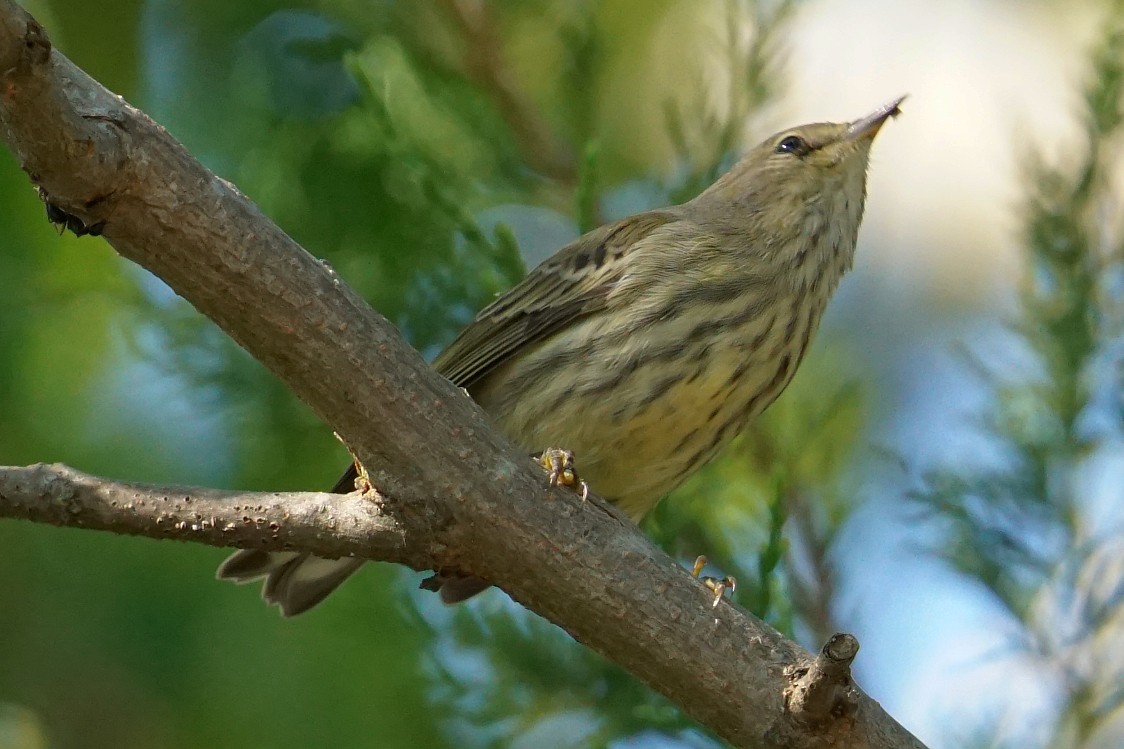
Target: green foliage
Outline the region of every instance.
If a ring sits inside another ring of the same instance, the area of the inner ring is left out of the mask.
[[[1083,137],[1078,154],[1064,165],[1052,166],[1032,156],[1026,173],[1025,268],[1013,331],[1025,345],[1030,364],[1019,379],[997,376],[983,359],[971,363],[988,381],[993,400],[981,423],[1001,459],[995,466],[946,468],[932,473],[918,497],[948,532],[942,554],[965,575],[979,581],[1006,610],[1021,639],[1012,645],[1058,673],[1059,715],[1052,745],[1059,747],[1099,746],[1097,733],[1124,704],[1120,661],[1110,655],[1124,632],[1122,546],[1124,523],[1119,513],[1120,484],[1098,488],[1094,478],[1103,468],[1103,461],[1119,449],[1124,417],[1121,407],[1120,343],[1124,338],[1124,307],[1119,282],[1124,269],[1124,229],[1106,208],[1120,204],[1113,178],[1119,175],[1121,136],[1124,132],[1124,14],[1118,13],[1093,52],[1091,81],[1085,91]],[[1118,509],[1106,515],[1105,503]]]
[[[72,2],[55,2],[58,46],[162,122],[207,164],[234,182],[311,252],[327,261],[426,354],[434,354],[481,307],[525,272],[520,251],[536,240],[523,212],[530,206],[583,230],[605,220],[608,202],[643,209],[622,185],[685,200],[709,183],[743,145],[744,126],[779,93],[783,76],[778,46],[793,3],[744,0],[578,3],[549,0],[521,3],[316,2],[293,8],[272,0],[172,2],[115,3],[90,40],[72,19],[89,16]],[[296,621],[282,621],[249,591],[213,582],[219,552],[3,522],[0,526],[0,696],[0,721],[59,747],[330,746],[561,746],[564,736],[585,747],[657,734],[694,747],[716,744],[662,698],[493,591],[471,606],[437,612],[388,568],[366,570],[322,608]],[[114,256],[102,241],[55,235],[24,175],[0,153],[0,201],[6,208],[0,251],[0,452],[8,463],[61,460],[94,472],[126,478],[252,488],[325,487],[348,460],[327,429],[255,362],[163,285]],[[738,599],[784,630],[817,639],[830,628],[830,540],[847,511],[843,472],[861,432],[864,411],[857,393],[828,374],[849,357],[836,348],[813,355],[792,387],[755,430],[659,509],[647,529],[686,564],[704,550],[721,572],[739,578]],[[658,63],[676,74],[650,73]]]
[[[732,163],[742,142],[742,135],[747,123],[776,97],[782,57],[778,49],[778,36],[794,7],[794,1],[764,2],[737,0],[727,3],[727,21],[711,32],[715,35],[706,46],[722,49],[722,68],[726,86],[721,96],[714,96],[705,85],[692,86],[693,98],[687,101],[668,100],[664,103],[667,131],[677,156],[687,170],[671,192],[673,202],[682,202],[693,197],[715,181]],[[746,16],[752,20],[753,34],[747,41],[744,34]]]
[[[565,747],[604,746],[617,738],[657,732],[701,743],[699,730],[672,705],[614,666],[574,643],[564,632],[496,597],[483,603],[457,608],[442,643],[427,660],[435,678],[434,697],[452,718],[450,726],[460,746],[483,747],[505,747],[517,744]]]

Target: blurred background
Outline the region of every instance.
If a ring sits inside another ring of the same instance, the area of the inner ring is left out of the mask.
[[[644,530],[686,564],[705,550],[716,573],[738,576],[737,601],[813,649],[838,630],[859,636],[858,682],[931,747],[1117,747],[1124,744],[1124,368],[1124,171],[1121,116],[1124,82],[1124,4],[1092,0],[808,0],[534,0],[510,1],[47,0],[24,3],[75,63],[160,121],[212,170],[235,183],[313,254],[326,260],[430,357],[486,302],[558,246],[598,223],[693,196],[750,143],[797,122],[852,119],[905,92],[904,115],[884,129],[875,146],[858,256],[794,385],[728,453],[659,506]],[[454,610],[416,589],[419,574],[372,564],[316,611],[284,621],[251,590],[213,581],[222,550],[0,521],[0,749],[135,747],[711,747],[720,743],[650,691],[493,590]],[[14,158],[2,151],[0,171],[0,464],[64,461],[84,471],[132,480],[268,490],[328,487],[348,460],[330,432],[265,371],[160,282],[115,255],[102,239],[59,236]]]

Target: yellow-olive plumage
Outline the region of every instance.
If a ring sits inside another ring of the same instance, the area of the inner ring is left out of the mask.
[[[638,214],[591,231],[558,251],[485,309],[434,362],[434,367],[475,399],[510,439],[530,453],[557,446],[574,452],[583,480],[638,521],[667,493],[716,454],[783,391],[803,359],[830,296],[851,265],[865,201],[869,146],[885,120],[898,112],[899,99],[854,122],[806,125],[777,133],[756,146],[714,184],[690,202]],[[237,552],[219,569],[219,577],[244,581],[266,576],[263,596],[291,616],[319,602],[363,562],[354,559],[324,560],[300,553]],[[488,586],[481,579],[439,578],[443,601],[461,601]],[[354,473],[348,471],[334,490],[351,491]]]

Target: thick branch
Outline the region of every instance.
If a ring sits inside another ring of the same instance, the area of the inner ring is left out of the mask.
[[[435,566],[480,575],[674,700],[695,718],[735,745],[757,747],[918,747],[922,746],[861,692],[845,715],[813,728],[786,711],[784,695],[792,677],[785,671],[807,662],[811,656],[767,626],[727,603],[710,609],[710,593],[615,512],[594,498],[587,504],[565,492],[548,492],[541,470],[493,430],[478,407],[438,375],[329,268],[306,253],[230,185],[206,170],[159,126],[99,85],[52,48],[40,26],[10,0],[0,0],[0,134],[29,174],[57,206],[101,230],[117,251],[156,274],[260,360],[340,434],[366,467],[384,499],[372,517],[410,529],[427,523],[434,530],[429,549],[402,551],[403,561],[431,556]],[[27,517],[27,507],[4,503],[0,515]],[[373,539],[359,556],[377,558]],[[319,530],[329,536],[339,531],[326,522]]]

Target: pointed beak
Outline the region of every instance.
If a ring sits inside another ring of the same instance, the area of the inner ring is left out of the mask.
[[[868,115],[853,122],[849,125],[842,140],[858,140],[864,138],[873,139],[888,118],[895,117],[901,113],[899,106],[907,96],[903,95],[877,109]]]

